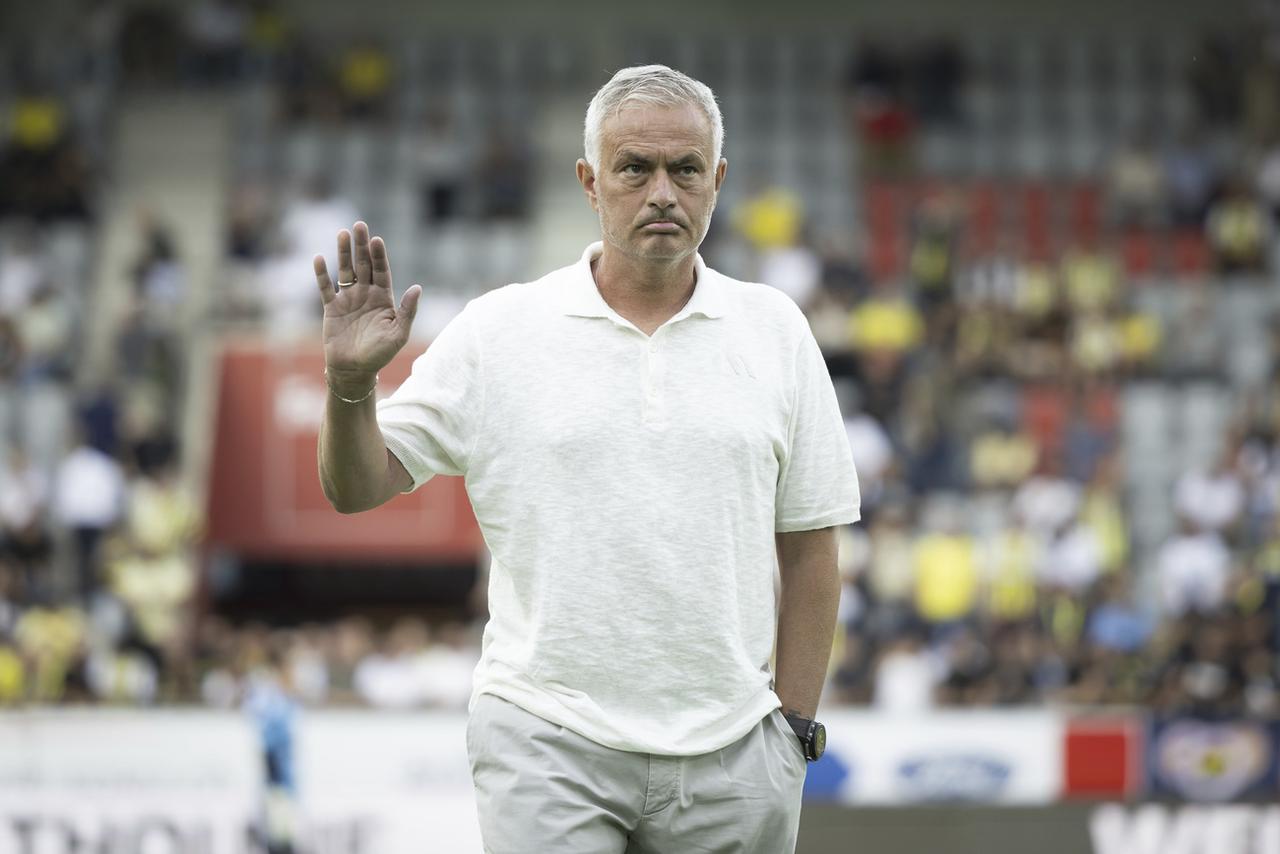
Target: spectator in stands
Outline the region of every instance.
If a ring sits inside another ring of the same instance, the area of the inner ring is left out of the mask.
[[[1081,489],[1078,483],[1065,477],[1062,471],[1061,457],[1049,449],[1042,452],[1035,475],[1025,481],[1017,490],[1013,498],[1012,510],[1020,519],[1024,520],[1031,532],[1046,540],[1053,537],[1066,528],[1078,515],[1081,498]]]
[[[343,116],[348,120],[381,119],[386,117],[390,108],[394,72],[391,55],[372,40],[350,46],[340,57],[338,72],[338,87]]]
[[[818,254],[801,234],[794,244],[769,248],[763,251],[759,265],[759,281],[766,282],[784,292],[805,311],[810,307],[821,285],[822,265]]]
[[[0,144],[0,218],[19,216],[44,221],[59,219],[85,219],[88,215],[86,171],[82,153],[73,141],[67,107],[60,99],[47,92],[32,90],[22,93],[14,102],[8,118],[9,137]]]
[[[49,591],[51,579],[38,577],[38,573],[48,565],[53,553],[53,544],[48,525],[48,507],[51,489],[48,478],[17,445],[8,449],[7,459],[0,466],[0,554],[6,556],[15,585],[19,577],[29,592]]]
[[[887,433],[875,418],[865,413],[854,410],[845,420],[845,427],[854,461],[859,477],[864,518],[869,518],[884,498],[884,482],[895,464],[894,449]]]
[[[371,653],[375,646],[372,628],[366,619],[356,617],[342,620],[334,626],[326,655],[330,665],[330,684],[331,696],[338,702],[351,702],[358,699],[356,679],[356,672],[361,662]]]
[[[383,708],[404,708],[422,705],[428,687],[422,669],[423,660],[429,648],[429,629],[421,619],[407,618],[397,622],[388,633],[380,649],[359,662],[354,672],[354,686],[360,697],[372,706]]]
[[[417,664],[417,675],[421,688],[420,703],[430,707],[451,709],[459,711],[467,709],[472,687],[472,675],[479,657],[479,648],[470,641],[466,625],[457,621],[448,621],[438,628],[434,642],[421,656]]]
[[[881,46],[867,42],[855,52],[849,78],[848,98],[851,104],[852,125],[860,141],[859,149],[863,171],[870,176],[891,177],[906,174],[912,168],[912,145],[916,121],[903,97],[904,70],[900,59]]]
[[[1198,530],[1229,535],[1241,518],[1245,505],[1246,496],[1243,479],[1237,466],[1234,449],[1227,449],[1220,453],[1213,467],[1208,470],[1189,470],[1180,477],[1174,490],[1174,504],[1176,512]]]
[[[1000,489],[1013,488],[1027,479],[1035,469],[1038,455],[1038,450],[1032,437],[1006,418],[993,418],[971,443],[969,471],[971,483],[979,489]]]
[[[779,187],[766,187],[751,195],[733,210],[732,217],[735,229],[759,252],[794,245],[799,238],[804,220],[804,214],[801,201],[794,193]]]
[[[1101,545],[1092,529],[1086,524],[1078,520],[1072,520],[1053,532],[1046,544],[1040,576],[1042,585],[1051,589],[1064,590],[1076,598],[1084,599],[1100,576],[1103,557]]]
[[[1173,223],[1180,227],[1201,228],[1218,181],[1217,170],[1211,153],[1198,129],[1194,125],[1180,132],[1177,140],[1166,156],[1164,166]]]
[[[30,675],[28,699],[38,703],[83,700],[87,694],[83,671],[86,628],[84,613],[78,608],[66,605],[38,606],[27,608],[20,617],[13,633],[20,655],[27,661]]]
[[[1084,492],[1080,513],[1080,521],[1090,529],[1100,549],[1101,568],[1104,575],[1125,571],[1128,566],[1130,547],[1128,524],[1121,499],[1121,470],[1118,456],[1113,453],[1099,460],[1090,477]]]
[[[1184,380],[1219,380],[1224,372],[1227,341],[1217,321],[1213,293],[1206,287],[1192,286],[1183,292],[1184,298],[1175,304],[1175,313],[1170,322],[1169,340],[1177,343],[1165,349],[1165,372],[1170,378]]]
[[[55,286],[46,282],[34,292],[25,308],[18,313],[16,323],[23,354],[22,380],[28,384],[69,379],[74,357],[72,317],[69,306]]]
[[[1183,523],[1180,533],[1165,543],[1158,552],[1157,565],[1162,608],[1166,614],[1176,618],[1188,613],[1213,614],[1223,605],[1227,590],[1227,581],[1231,568],[1231,555],[1220,537],[1215,532],[1199,530],[1189,523]]]
[[[480,196],[480,218],[486,221],[518,221],[529,217],[531,194],[530,178],[532,171],[530,167],[530,153],[520,139],[513,133],[500,129],[490,136],[475,176]]]
[[[1166,180],[1163,167],[1150,133],[1144,129],[1131,135],[1130,139],[1113,153],[1107,172],[1108,194],[1115,221],[1123,228],[1150,228],[1163,224],[1167,207]]]
[[[52,507],[54,520],[74,534],[75,550],[76,592],[85,601],[99,585],[98,571],[99,547],[102,537],[120,521],[125,507],[125,480],[122,468],[115,459],[79,438],[59,464],[54,483]]]
[[[984,594],[983,609],[987,617],[997,625],[1021,623],[1030,620],[1034,615],[1037,602],[1037,572],[1043,558],[1044,545],[1042,540],[1031,533],[1017,515],[1011,513],[1004,528],[996,532],[983,543],[979,565],[981,569],[980,584]]]
[[[283,667],[289,684],[300,701],[307,705],[321,705],[329,699],[330,679],[330,667],[325,655],[324,628],[310,623],[297,631],[288,633],[289,641],[285,650]]]
[[[174,323],[186,297],[187,285],[185,272],[171,229],[148,212],[143,211],[139,218],[142,247],[132,266],[132,275],[136,298],[145,306],[150,317]]]
[[[934,517],[926,525],[926,532],[917,541],[914,553],[915,603],[918,616],[930,627],[935,638],[944,638],[973,616],[978,601],[978,570],[974,541],[962,530],[959,506],[948,501],[933,506]]]
[[[238,0],[201,0],[187,8],[183,23],[186,39],[186,49],[183,53],[190,77],[198,82],[217,84],[235,81],[243,71],[249,21],[248,11]]]
[[[1280,232],[1280,133],[1277,133],[1260,156],[1256,175],[1256,190],[1258,197],[1271,214],[1273,234]]]
[[[924,335],[923,319],[913,305],[899,289],[884,286],[880,291],[870,296],[855,308],[849,318],[849,337],[854,349],[868,359],[881,360],[895,364],[905,359],[922,344]]]
[[[943,674],[943,665],[926,647],[920,637],[915,632],[908,632],[897,639],[884,651],[876,667],[873,706],[879,711],[890,714],[907,714],[925,712],[935,706],[935,692]]]
[[[1096,238],[1087,238],[1078,243],[1064,254],[1061,267],[1061,273],[1066,303],[1073,312],[1102,311],[1113,306],[1119,298],[1121,285],[1120,268],[1115,259]]]
[[[466,202],[466,176],[474,171],[469,149],[450,111],[443,105],[436,105],[427,115],[421,141],[417,148],[417,179],[422,192],[424,217],[429,224],[447,223],[464,214]]]
[[[1087,633],[1089,642],[1104,649],[1127,654],[1139,654],[1148,642],[1155,628],[1151,619],[1134,600],[1127,575],[1117,573],[1106,577],[1101,585],[1101,602],[1089,615]]]
[[[913,621],[915,580],[915,565],[914,542],[905,507],[902,503],[885,504],[870,522],[867,586],[877,628],[886,635],[896,635]]]
[[[1270,217],[1241,181],[1234,180],[1229,182],[1222,198],[1211,207],[1206,222],[1206,236],[1214,257],[1215,266],[1222,274],[1263,272],[1266,259],[1265,250],[1270,239]]]
[[[925,315],[931,320],[954,301],[953,286],[959,225],[952,200],[939,194],[928,197],[917,210],[914,218],[908,267]]]

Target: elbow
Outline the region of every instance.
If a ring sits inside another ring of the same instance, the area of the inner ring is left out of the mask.
[[[377,505],[362,501],[349,494],[345,494],[322,476],[321,483],[323,494],[330,505],[338,514],[350,515],[362,512]]]
[[[343,515],[353,515],[372,508],[366,506],[354,503],[331,499],[328,501],[335,511]]]

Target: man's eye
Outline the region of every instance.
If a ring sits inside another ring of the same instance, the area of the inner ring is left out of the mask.
[[[642,166],[637,163],[632,163],[624,166],[622,171],[626,174],[631,175],[636,175],[640,174],[642,170]]]
[[[689,176],[695,175],[699,171],[696,166],[688,165],[679,168],[680,175]]]

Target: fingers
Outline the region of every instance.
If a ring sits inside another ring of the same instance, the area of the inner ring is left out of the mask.
[[[320,291],[323,303],[326,305],[334,299],[335,295],[335,291],[334,286],[329,276],[324,256],[319,254],[313,257],[313,267],[318,287]]]
[[[372,282],[372,267],[370,253],[370,236],[367,224],[362,221],[358,221],[353,228],[354,244],[354,261],[355,281],[362,284],[366,284]]]
[[[355,275],[353,267],[352,250],[352,235],[347,229],[341,229],[338,234],[338,283],[349,283],[355,281]]]
[[[397,314],[397,319],[406,338],[416,315],[422,291],[421,285],[416,284],[407,289],[401,301],[400,308]]]
[[[392,289],[392,280],[387,249],[382,238],[374,236],[370,241],[370,248],[372,272],[372,283],[377,286]]]

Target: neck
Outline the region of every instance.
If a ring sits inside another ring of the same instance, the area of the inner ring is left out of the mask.
[[[594,279],[606,303],[621,315],[630,319],[632,315],[648,318],[672,316],[684,306],[692,295],[695,284],[695,257],[693,253],[679,259],[645,259],[624,255],[605,242],[602,254],[593,262],[592,269]]]

